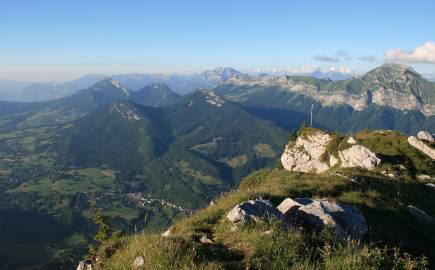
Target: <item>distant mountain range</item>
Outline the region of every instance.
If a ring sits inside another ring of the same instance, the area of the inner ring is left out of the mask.
[[[7,80],[0,80],[0,100],[11,101],[46,101],[61,98],[73,94],[79,90],[88,88],[100,81],[109,78],[109,76],[98,74],[86,75],[75,80],[67,82],[51,82],[23,83]],[[160,84],[166,84],[175,92],[179,94],[185,94],[197,88],[210,88],[219,81],[228,79],[234,76],[240,76],[243,74],[234,69],[227,67],[221,67],[211,70],[205,71],[199,74],[183,75],[164,75],[142,74],[123,74],[111,76],[110,78],[121,81],[125,86],[133,91],[139,90],[145,86],[153,83]]]
[[[229,67],[219,67],[212,70],[207,70],[199,74],[177,75],[178,74],[171,75],[147,74],[137,73],[113,75],[112,78],[121,82],[128,88],[134,91],[139,90],[146,85],[154,83],[167,85],[176,93],[183,95],[197,88],[211,88],[219,82],[236,77],[248,79],[259,79],[267,77],[281,77],[287,75],[310,77],[335,81],[351,79],[354,74],[337,70],[331,70],[311,69],[304,71],[272,72],[270,73],[246,74]],[[64,82],[40,82],[34,83],[20,82],[8,80],[0,80],[0,100],[11,101],[45,101],[64,97],[72,94],[82,89],[85,89],[100,81],[110,77],[102,74],[89,74],[72,81]]]
[[[435,83],[426,80],[411,68],[406,66],[391,64],[386,64],[370,71],[360,78],[352,78],[347,80],[335,81],[302,76],[285,76],[277,77],[267,76],[259,78],[246,78],[236,77],[219,83],[214,90],[225,98],[248,107],[259,116],[265,119],[271,120],[283,127],[290,130],[309,120],[310,109],[313,104],[314,125],[328,129],[346,132],[356,131],[364,128],[375,129],[393,129],[408,133],[413,133],[421,129],[435,130]]]

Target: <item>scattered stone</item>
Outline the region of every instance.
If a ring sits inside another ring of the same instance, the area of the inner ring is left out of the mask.
[[[435,189],[435,184],[429,183],[427,183],[426,186],[431,188]]]
[[[77,270],[92,270],[92,264],[87,262],[88,261],[80,261],[78,265]]]
[[[403,165],[401,164],[400,163],[399,168],[400,170],[405,171],[408,169]]]
[[[277,219],[281,219],[281,212],[270,203],[269,201],[260,199],[261,200],[251,200],[243,202],[233,208],[227,215],[227,217],[231,222],[236,223],[241,221],[246,222],[252,221],[256,222],[260,220],[260,218],[268,218],[273,217]]]
[[[213,240],[209,239],[206,235],[203,235],[200,239],[200,243],[205,244],[213,244]]]
[[[268,230],[262,233],[260,234],[265,235],[271,235],[273,232],[273,230]]]
[[[407,138],[410,145],[427,155],[432,159],[435,159],[435,149],[432,148],[426,144],[415,137],[413,136],[411,136]]]
[[[419,220],[423,222],[433,224],[435,223],[435,219],[428,215],[427,213],[420,209],[414,206],[410,205],[408,205],[407,208],[408,212],[418,219]]]
[[[144,265],[144,258],[142,256],[138,256],[138,258],[137,256],[132,264],[132,268],[134,269],[138,269],[143,267]]]
[[[339,156],[342,162],[340,166],[345,168],[352,167],[362,167],[366,169],[371,170],[378,166],[380,164],[381,160],[377,157],[375,153],[374,153],[364,146],[360,145],[355,145],[343,151],[339,151]]]
[[[290,147],[287,144],[285,151],[281,157],[281,161],[283,166],[286,170],[293,171],[311,173],[315,173],[319,174],[329,169],[328,165],[319,159],[326,150],[326,147],[331,140],[331,138],[329,134],[319,131],[317,133],[306,136],[306,138],[298,137],[294,146]]]
[[[392,178],[396,176],[392,173],[389,172],[385,170],[380,173],[384,175]]]
[[[348,144],[352,144],[352,145],[357,143],[357,142],[353,137],[349,137],[347,141]]]
[[[335,231],[341,239],[353,238],[360,239],[367,233],[368,227],[362,214],[357,208],[349,205],[332,202],[325,199],[295,198],[297,199],[285,198],[277,208],[273,207],[269,201],[261,200],[243,202],[235,207],[228,213],[227,218],[236,224],[230,230],[234,232],[240,228],[239,223],[245,224],[249,220],[258,221],[260,217],[272,218],[281,218],[290,227],[296,226],[304,228],[308,230],[328,226],[335,228]],[[262,234],[269,234],[269,232],[265,232]]]
[[[171,226],[169,229],[162,233],[162,236],[167,237],[171,235],[172,235],[172,231],[173,229]]]
[[[417,134],[417,138],[421,140],[425,140],[430,142],[434,142],[434,138],[432,134],[426,131],[419,131]]]
[[[356,179],[352,178],[351,177],[350,181],[357,184],[360,184]]]
[[[301,206],[298,210],[298,214],[296,220],[296,224],[309,229],[320,227],[329,226],[335,228],[335,231],[341,239],[346,239],[349,237],[359,239],[363,237],[368,232],[368,227],[363,216],[358,209],[353,206],[331,202],[325,199],[315,199],[311,203]],[[300,202],[300,200],[296,199]]]
[[[417,175],[417,178],[421,180],[430,180],[433,178],[431,176],[427,175]]]

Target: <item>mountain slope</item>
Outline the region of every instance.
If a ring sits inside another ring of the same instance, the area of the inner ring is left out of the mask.
[[[428,81],[418,74],[411,67],[393,64],[386,64],[366,73],[363,77],[340,81],[333,81],[325,79],[318,79],[313,77],[295,76],[267,77],[255,80],[247,78],[234,78],[220,83],[217,88],[219,93],[231,96],[243,100],[243,97],[248,95],[252,92],[256,92],[260,88],[264,89],[274,87],[281,90],[281,91],[307,95],[322,103],[323,106],[342,104],[350,105],[354,110],[361,111],[371,104],[390,107],[401,110],[417,110],[428,116],[435,114],[435,84]],[[240,88],[247,89],[241,96]]]
[[[435,116],[429,114],[427,108],[431,108],[431,96],[435,91],[435,84],[428,82],[410,69],[394,65],[384,65],[368,73],[361,79],[355,78],[342,81],[334,81],[301,76],[286,76],[278,78],[267,77],[261,80],[257,80],[238,78],[228,80],[217,85],[214,90],[228,99],[242,104],[247,107],[259,117],[273,121],[286,129],[291,130],[303,123],[309,123],[311,105],[314,104],[314,124],[319,127],[346,132],[354,132],[363,128],[378,129],[395,129],[407,133],[415,133],[421,129],[435,130],[433,120]]]
[[[221,197],[213,204],[188,217],[176,221],[164,235],[153,233],[140,233],[127,237],[103,243],[97,254],[99,260],[93,267],[108,269],[121,269],[129,266],[139,257],[144,258],[144,268],[167,269],[173,268],[228,269],[389,269],[397,268],[410,269],[428,269],[433,266],[435,255],[433,248],[435,228],[414,217],[408,209],[408,205],[413,205],[423,210],[431,216],[435,216],[433,189],[425,183],[432,180],[417,181],[414,175],[422,173],[434,173],[434,167],[419,166],[428,160],[406,143],[406,137],[398,133],[385,131],[373,132],[363,132],[356,134],[355,139],[381,156],[383,167],[411,160],[416,167],[394,178],[375,172],[355,168],[337,169],[318,175],[290,172],[278,167],[256,172],[245,178],[239,188]],[[308,231],[302,227],[286,228],[281,221],[267,220],[235,226],[227,218],[227,214],[234,206],[249,199],[269,199],[274,206],[286,198],[306,197],[327,198],[331,201],[354,206],[361,211],[369,227],[368,235],[359,243],[354,241],[339,241],[330,230]],[[313,130],[303,130],[298,133],[302,135]],[[428,261],[421,256],[428,256]]]
[[[167,146],[170,136],[164,125],[160,125],[161,121],[159,114],[160,110],[143,107],[139,107],[130,102],[115,101],[105,108],[79,120],[66,134],[60,146],[60,154],[64,158],[66,163],[70,165],[85,165],[89,167],[105,165],[117,169],[123,169],[127,171],[131,168],[142,166],[156,157],[162,154]]]
[[[119,171],[119,181],[124,182],[128,189],[144,189],[168,199],[176,199],[177,203],[191,207],[197,207],[236,183],[250,171],[273,163],[282,147],[287,136],[283,130],[269,122],[260,119],[243,110],[239,105],[228,102],[208,90],[199,90],[185,97],[182,101],[170,106],[155,109],[138,105],[127,101],[118,101],[75,122],[73,126],[65,130],[58,144],[60,157],[64,166],[77,165],[84,167],[97,167],[106,165]],[[192,196],[178,198],[177,185],[190,185]],[[171,171],[171,178],[166,174]]]
[[[158,107],[170,105],[175,103],[180,99],[180,95],[179,95],[172,91],[170,89],[167,85],[163,84],[154,84],[156,83],[145,86],[144,88],[132,93],[131,100],[138,104],[154,107]]]

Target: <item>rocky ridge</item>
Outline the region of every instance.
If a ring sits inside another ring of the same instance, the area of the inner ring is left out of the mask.
[[[307,128],[303,133],[298,136],[295,142],[291,142],[287,145],[281,158],[281,163],[286,170],[300,172],[320,174],[339,164],[338,166],[344,168],[361,167],[369,170],[373,170],[381,163],[381,159],[374,153],[366,147],[357,143],[357,141],[352,137],[345,139],[346,147],[340,150],[335,154],[327,151],[328,146],[335,140],[332,135],[319,129]],[[341,140],[340,145],[344,144]]]
[[[385,64],[368,72],[363,76],[359,78],[355,77],[347,80],[339,81],[334,81],[327,79],[318,79],[311,77],[285,75],[277,77],[272,76],[254,77],[256,78],[249,77],[235,76],[219,83],[225,88],[239,87],[248,88],[274,88],[278,87],[281,91],[288,91],[293,93],[307,95],[319,101],[326,106],[338,104],[347,104],[357,111],[361,111],[367,108],[371,104],[382,105],[387,106],[401,110],[417,110],[428,116],[435,114],[435,83],[428,81],[414,71],[411,67],[397,64]]]

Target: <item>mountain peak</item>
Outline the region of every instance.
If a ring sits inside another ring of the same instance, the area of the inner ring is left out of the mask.
[[[207,70],[201,73],[201,76],[208,79],[215,80],[226,80],[235,76],[239,76],[243,75],[242,73],[235,69],[230,67],[218,67],[216,68],[211,70]]]
[[[106,93],[114,94],[124,96],[130,96],[130,92],[119,80],[111,79],[113,78],[109,78],[101,81],[91,86],[91,89],[99,91],[102,91]]]

